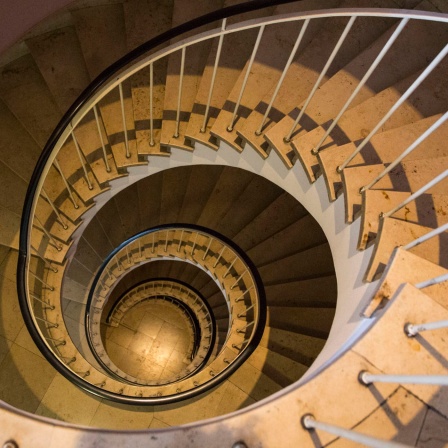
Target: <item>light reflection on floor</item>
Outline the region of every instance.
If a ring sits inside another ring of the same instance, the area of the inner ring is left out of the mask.
[[[128,311],[117,328],[108,327],[106,333],[105,348],[112,362],[124,372],[143,381],[152,381],[173,379],[183,371],[190,361],[192,338],[192,333],[185,315],[174,305],[166,301],[152,300],[137,305]]]

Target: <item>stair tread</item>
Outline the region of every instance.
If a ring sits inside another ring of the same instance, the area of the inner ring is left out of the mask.
[[[438,114],[421,120],[379,133],[373,136],[369,143],[351,160],[347,166],[354,166],[376,164],[381,161],[386,163],[394,161],[406,149],[442,115]],[[356,148],[356,144],[352,142],[344,145],[327,149],[320,151],[317,157],[326,182],[330,200],[335,200],[341,184],[341,176],[336,170],[353,152]],[[443,143],[447,137],[448,125],[442,125],[404,159],[411,160],[424,158],[448,156],[448,154]]]
[[[2,75],[0,79],[0,96],[11,111],[18,119],[42,149],[55,127],[61,118],[61,114],[50,92],[31,55],[27,54],[2,68]]]
[[[347,18],[343,17],[328,18],[328,22],[304,50],[298,59],[291,66],[274,101],[272,111],[269,115],[269,119],[263,129],[263,133],[267,133],[279,121],[286,115],[305,100],[318,78],[320,73],[338,40],[347,22]],[[347,64],[362,50],[382,34],[393,23],[388,19],[381,19],[375,23],[375,27],[367,27],[368,19],[359,17],[354,24],[322,82],[326,82],[331,76]],[[250,145],[259,151],[263,151],[266,142],[262,135],[256,137],[255,132],[261,124],[265,107],[270,101],[274,92],[274,87],[269,92],[258,106],[252,112],[246,121],[240,133],[243,138],[248,141]],[[270,132],[268,140],[288,167],[293,166],[289,155],[291,148],[282,141],[285,135],[278,135]],[[339,3],[338,8],[359,7],[359,0],[346,0]],[[396,7],[396,2],[389,0],[390,7]],[[384,2],[379,2],[381,7],[387,6]],[[301,82],[297,83],[298,78]]]
[[[372,188],[376,190],[380,189],[389,190],[414,192],[424,186],[438,174],[443,171],[444,167],[448,166],[448,157],[440,157],[432,159],[424,159],[403,161],[385,176],[376,183]],[[386,168],[386,164],[377,164],[355,167],[349,167],[344,170],[342,174],[342,178],[345,197],[346,221],[351,222],[355,219],[357,212],[361,208],[362,202],[362,197],[359,192],[360,188],[366,185],[378,175]],[[436,194],[445,194],[447,186],[447,181],[442,181],[430,189],[430,192]]]
[[[85,65],[84,58],[74,27],[65,27],[27,39],[26,43],[46,83],[53,95],[61,111],[66,111],[89,84],[89,76]],[[64,60],[64,65],[57,62],[62,59]],[[70,53],[69,59],[65,56]]]
[[[387,212],[400,204],[409,197],[409,193],[404,192],[379,190],[368,190],[363,193],[361,220],[361,227],[358,244],[358,249],[365,249],[367,245],[375,236],[378,230],[379,222],[379,216],[381,212]],[[411,202],[391,216],[395,218],[433,228],[440,226],[448,222],[447,211],[448,213],[448,195],[432,194],[424,194],[416,200]]]
[[[331,78],[318,90],[307,108],[306,115],[303,119],[303,123],[310,122],[306,129],[302,128],[295,132],[293,141],[299,138],[318,126],[329,125],[331,120],[336,117],[342,107],[348,99],[362,77],[394,30],[395,26],[384,33],[378,39]],[[391,86],[421,70],[428,61],[421,55],[425,53],[414,54],[404,64],[399,56],[408,48],[419,41],[418,47],[428,49],[426,55],[431,59],[436,55],[446,38],[442,37],[447,32],[440,27],[432,29],[430,33],[425,34],[426,41],[420,43],[420,28],[422,24],[412,22],[407,25],[381,62],[379,67],[388,67],[388,71],[382,71],[382,76],[372,76],[367,83],[359,92],[350,105],[348,110],[353,108]],[[295,110],[287,115],[266,134],[266,138],[282,154],[288,154],[291,150],[277,137],[269,138],[271,134],[286,136],[289,131],[299,111]],[[315,156],[304,165],[316,165]],[[427,10],[434,10],[433,6],[428,2],[424,2]],[[305,157],[309,155],[305,149]],[[310,179],[314,179],[310,172]],[[400,59],[400,65],[396,64]],[[338,94],[334,95],[335,90]]]
[[[405,283],[416,284],[447,273],[448,270],[411,252],[398,247],[393,252],[388,265],[371,300],[362,313],[367,317],[371,317],[373,313],[382,308],[388,300],[392,299],[400,285]],[[421,289],[424,293],[446,308],[448,308],[448,304],[446,290],[448,286],[443,283],[439,285],[435,285]]]
[[[372,281],[383,271],[395,247],[406,244],[427,233],[433,229],[416,224],[403,221],[393,218],[386,218],[381,221],[375,246],[365,277],[366,281]],[[448,267],[446,260],[448,260],[445,244],[443,244],[444,238],[444,234],[440,238],[435,237],[411,249],[411,252],[422,257],[431,262],[436,263],[444,267]]]

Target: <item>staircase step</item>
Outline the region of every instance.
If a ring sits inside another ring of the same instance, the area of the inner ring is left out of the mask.
[[[281,329],[270,327],[266,327],[260,342],[261,346],[269,350],[269,353],[275,353],[288,358],[306,366],[310,366],[323,348],[325,342],[323,339],[296,333]]]
[[[237,113],[237,118],[233,124],[233,111],[241,91],[246,72],[249,66],[247,62],[210,131],[213,136],[224,141],[238,151],[242,150],[239,140],[238,132],[242,127],[249,115],[279,79],[301,29],[293,22],[277,24],[266,27],[263,33],[258,50],[250,70],[250,75],[245,86],[243,95]],[[298,4],[277,6],[273,14],[285,14],[295,11],[318,9],[323,2],[316,0],[306,0]],[[318,31],[322,23],[316,20],[309,25],[307,32],[298,51],[300,52]],[[228,129],[232,123],[232,131]]]
[[[324,233],[320,227],[311,215],[307,215],[302,218],[278,233],[272,236],[256,246],[250,249],[247,253],[256,265],[259,266],[270,263],[303,250],[309,249],[318,245],[323,244],[326,240]]]
[[[378,231],[380,213],[389,211],[400,204],[409,197],[409,193],[385,190],[368,190],[363,192],[361,220],[361,227],[358,244],[358,249],[362,250],[366,248],[370,241],[374,239]],[[395,218],[433,228],[443,225],[448,221],[448,196],[437,194],[423,194],[416,200],[411,202],[401,209],[394,213]]]
[[[223,107],[234,85],[237,81],[247,61],[250,57],[254,43],[256,39],[257,30],[253,29],[229,34],[224,37],[219,59],[219,70],[217,70],[211,98],[209,113],[206,121],[205,132],[202,132],[202,128],[210,89],[218,47],[218,39],[214,40],[209,54],[189,120],[186,135],[187,139],[196,142],[200,142],[214,149],[218,148],[216,141],[208,132],[213,126],[219,112]],[[242,21],[245,17],[237,15],[229,19],[225,26]],[[225,0],[225,7],[240,3],[240,0]],[[251,15],[255,18],[264,16],[267,11],[263,10]],[[273,12],[272,6],[269,12]]]
[[[122,4],[104,4],[91,7],[83,7],[71,11],[75,26],[90,79],[94,79],[98,75],[127,52],[124,14]]]
[[[379,65],[379,69],[388,67],[388,69],[373,74],[351,103],[349,110],[387,88],[412,75],[423,68],[427,63],[428,59],[433,59],[441,48],[441,42],[445,41],[446,31],[442,26],[432,27],[426,30],[426,25],[420,21],[411,21],[407,25]],[[302,128],[292,137],[294,141],[319,126],[329,126],[332,119],[337,115],[352,93],[368,68],[372,63],[394,30],[395,26],[386,32],[358,56],[337,73],[317,91],[307,109],[303,122],[309,122],[306,129]],[[310,167],[316,165],[315,156],[311,157],[308,150],[308,145],[314,147],[315,143],[321,138],[324,132],[320,130],[318,135],[314,135],[305,147],[301,145],[295,144],[296,149],[306,160],[305,165]],[[283,136],[287,135],[298,112],[290,113],[273,128],[271,132]],[[422,51],[415,52],[409,60],[403,61],[400,57],[406,49],[416,47]],[[278,137],[271,142],[281,154],[288,154],[290,149],[281,144]],[[419,4],[419,8],[431,11],[435,9],[430,2],[424,1]],[[308,173],[310,180],[314,181],[314,174],[308,167]],[[343,140],[338,144],[349,143]],[[424,35],[424,41],[419,40]],[[269,141],[269,132],[266,136]]]
[[[283,387],[287,387],[292,383],[300,379],[309,367],[275,352],[269,350],[263,346],[259,345],[251,355],[247,361],[264,373],[270,378]]]
[[[334,316],[334,309],[326,308],[298,308],[269,306],[267,317],[266,326],[272,327],[317,338],[326,339],[328,335]]]
[[[335,307],[337,294],[337,283],[334,273],[327,276],[321,276],[314,278],[304,280],[292,281],[288,283],[283,282],[268,284],[264,284],[266,296],[267,304],[271,306],[294,307],[310,307],[314,306],[321,307]]]
[[[306,249],[295,254],[262,266],[258,268],[264,284],[269,284],[275,281],[277,283],[294,280],[319,277],[323,275],[327,275],[334,270],[331,253],[327,242],[309,249]]]
[[[270,204],[261,212],[249,223],[232,238],[242,249],[247,251],[257,245],[281,231],[307,215],[306,209],[288,193],[283,192],[277,199]]]
[[[340,37],[348,21],[347,17],[335,17],[327,19],[326,23],[295,62],[291,66],[273,103],[272,110],[263,129],[264,136],[255,134],[261,124],[266,107],[270,102],[274,91],[273,87],[262,101],[252,112],[246,121],[240,135],[253,147],[261,153],[265,152],[266,144],[265,136],[269,143],[279,154],[288,168],[292,166],[291,158],[293,154],[289,145],[284,143],[283,139],[289,131],[281,135],[276,132],[269,132],[278,122],[306,100]],[[371,19],[359,17],[356,20],[321,84],[325,83],[330,77],[347,64],[358,54],[375,40],[393,24],[392,19],[380,18],[375,22],[375,26],[371,26]],[[346,0],[339,3],[338,8],[348,8],[359,7],[361,2],[357,0]],[[388,2],[373,2],[371,7],[382,6],[397,7],[396,1],[388,0]],[[327,7],[336,7],[336,2],[332,3]],[[301,82],[297,83],[298,78]]]
[[[61,114],[42,76],[31,55],[27,54],[2,68],[0,79],[0,96],[10,110],[26,129],[40,147],[44,146],[52,132],[61,118]]]
[[[252,398],[257,401],[262,399],[282,389],[282,387],[268,376],[260,371],[249,362],[245,362],[228,380]]]
[[[89,77],[80,44],[74,27],[65,27],[27,39],[26,43],[39,69],[59,108],[62,112],[66,111],[89,84]],[[66,57],[69,53],[70,57]]]
[[[405,283],[415,284],[446,274],[448,271],[442,267],[423,258],[409,251],[397,247],[392,254],[388,265],[381,278],[379,285],[370,302],[362,313],[367,317],[370,317],[378,310],[384,307],[388,301],[393,297],[400,286]],[[446,308],[448,308],[447,294],[446,294],[448,286],[446,282],[441,284],[427,287],[421,290],[427,295]]]
[[[181,65],[181,51],[176,52],[170,55],[168,63],[163,109],[163,116],[160,142],[162,146],[170,146],[191,151],[192,147],[185,143],[185,134],[203,73],[211,47],[212,41],[205,41],[185,50],[185,64],[181,98],[179,124],[177,129],[176,122],[179,94],[179,80]],[[203,0],[199,1],[186,0],[181,3],[175,1],[172,18],[172,27],[176,26],[196,16],[199,11],[203,14],[210,12],[223,3],[220,1],[214,4]],[[204,30],[212,28],[208,25]]]
[[[392,162],[398,157],[424,132],[442,116],[439,114],[374,135],[368,144],[352,160],[347,166],[353,166]],[[317,157],[326,182],[330,200],[335,200],[342,187],[341,175],[336,170],[353,152],[357,146],[354,142],[337,147],[333,147],[320,151]],[[448,156],[448,152],[445,148],[444,142],[448,136],[448,125],[444,124],[433,133],[420,145],[407,156],[404,160],[415,160],[425,158]]]
[[[383,271],[394,249],[399,246],[404,245],[431,231],[432,229],[418,224],[410,223],[393,218],[386,218],[381,221],[378,231],[378,235],[373,253],[365,277],[365,281],[372,281],[378,277]],[[433,238],[409,250],[412,252],[433,263],[436,263],[448,269],[446,241],[445,235]]]
[[[424,186],[443,170],[444,167],[448,166],[448,157],[441,157],[437,158],[403,161],[396,167],[374,185],[372,188],[377,189],[414,192]],[[361,208],[362,202],[362,197],[359,192],[361,187],[365,186],[386,168],[385,164],[363,166],[346,168],[342,174],[346,214],[346,221],[350,223],[356,218]],[[431,188],[430,192],[434,194],[446,194],[448,182],[443,181]]]

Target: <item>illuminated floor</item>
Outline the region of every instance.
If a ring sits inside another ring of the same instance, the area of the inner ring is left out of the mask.
[[[128,374],[144,381],[166,380],[174,378],[182,372],[189,363],[192,346],[192,332],[187,318],[176,306],[170,303],[155,300],[139,304],[128,311],[118,327],[114,328],[110,327],[106,330],[105,348],[111,360],[123,371]]]

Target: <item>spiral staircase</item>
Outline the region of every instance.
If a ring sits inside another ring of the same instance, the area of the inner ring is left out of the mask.
[[[447,164],[447,79],[448,5],[442,0],[387,0],[217,1],[78,0],[34,28],[0,58],[0,182],[0,279],[1,285],[0,406],[3,446],[232,446],[448,446],[448,369],[446,342],[448,337]]]

